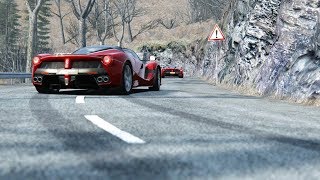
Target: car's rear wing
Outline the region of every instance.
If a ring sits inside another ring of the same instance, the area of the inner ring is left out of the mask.
[[[65,54],[63,55],[53,55],[40,57],[41,61],[66,61],[64,60],[69,59],[71,61],[93,61],[102,60],[104,56],[97,56],[91,55],[93,56],[87,55],[75,55],[69,54]]]

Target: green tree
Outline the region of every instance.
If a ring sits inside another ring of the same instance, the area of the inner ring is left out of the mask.
[[[36,27],[35,32],[35,38],[34,36],[35,44],[34,55],[40,53],[48,52],[51,51],[51,50],[49,46],[50,35],[49,37],[50,30],[49,25],[50,27],[50,21],[48,20],[52,15],[50,9],[50,7],[52,4],[51,0],[43,0],[42,6],[40,8],[39,13],[37,17]],[[29,1],[31,8],[35,8],[36,4],[38,3],[37,0],[29,0]]]
[[[34,39],[34,52],[33,56],[37,54],[42,53],[50,52],[51,50],[49,41],[50,39],[50,27],[49,29],[50,23],[49,19],[52,15],[50,9],[50,7],[52,4],[51,0],[43,0],[43,2],[39,10],[39,12],[36,18],[36,25]],[[38,0],[28,0],[30,5],[31,9],[35,8],[38,2]]]
[[[51,47],[50,49],[49,45],[50,35],[49,37],[50,30],[49,25],[50,27],[50,21],[47,19],[49,18],[53,15],[51,15],[50,6],[52,5],[51,0],[45,0],[40,10],[38,18],[37,29],[37,34],[36,38],[37,42],[36,51],[38,53],[49,52],[51,51]]]
[[[26,72],[31,72],[31,64],[32,58],[36,52],[35,51],[37,44],[37,31],[38,15],[41,7],[44,1],[45,0],[25,0],[25,2],[27,6],[28,15],[29,27],[28,33],[27,48],[27,57],[26,68]]]
[[[21,65],[21,59],[19,58],[20,54],[19,39],[20,34],[19,33],[19,20],[20,16],[18,14],[17,4],[14,1],[10,0],[0,0],[0,28],[0,40],[1,44],[0,45],[1,52],[0,69],[2,71],[15,71],[20,68],[17,66]]]

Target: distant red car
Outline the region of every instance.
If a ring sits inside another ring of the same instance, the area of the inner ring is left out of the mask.
[[[162,68],[161,73],[162,78],[165,78],[165,76],[178,76],[179,78],[183,78],[184,76],[184,72],[182,68],[178,69],[176,68],[164,67],[166,68]]]
[[[93,46],[80,49],[71,54],[54,55],[48,54],[40,54],[33,59],[32,74],[32,80],[35,87],[39,93],[52,93],[57,92],[61,89],[93,89],[118,87],[121,93],[126,94],[130,94],[133,87],[144,86],[150,87],[148,89],[159,91],[161,83],[161,69],[156,61],[142,61],[135,52],[129,49],[109,46]]]

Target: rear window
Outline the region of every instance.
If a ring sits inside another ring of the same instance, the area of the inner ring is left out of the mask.
[[[101,51],[111,49],[118,49],[118,48],[110,46],[90,46],[92,47],[87,47],[81,48],[72,53],[73,54],[88,54]]]

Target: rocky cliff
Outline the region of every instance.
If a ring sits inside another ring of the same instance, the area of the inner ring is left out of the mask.
[[[231,4],[230,11],[226,15],[223,23],[221,23],[226,34],[226,41],[218,43],[208,43],[206,54],[203,60],[200,75],[213,79],[217,76],[219,83],[245,87],[252,89],[263,95],[275,95],[279,97],[285,97],[300,101],[318,101],[320,98],[320,0],[238,0]],[[218,55],[218,64],[216,64],[216,55]]]
[[[226,40],[222,42],[209,43],[205,40],[200,40],[186,46],[176,43],[169,44],[164,48],[153,51],[160,59],[163,66],[172,66],[183,67],[187,72],[187,74],[200,76],[217,83],[222,86],[227,85],[254,93],[266,96],[273,96],[290,99],[300,102],[316,103],[320,105],[320,0],[231,0],[232,2],[228,10],[220,24],[226,36]]]

